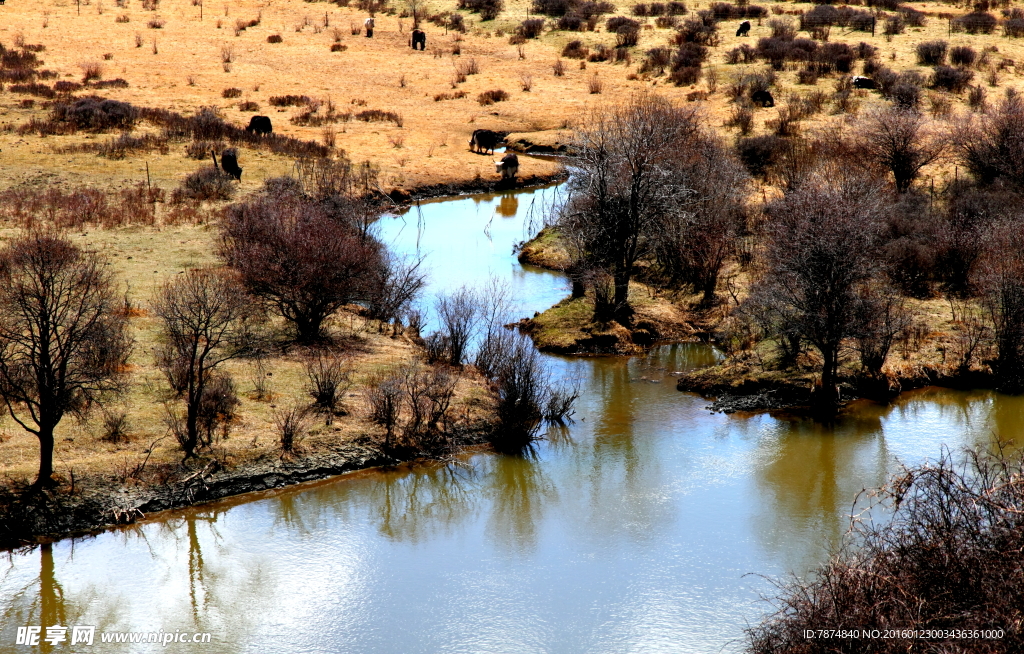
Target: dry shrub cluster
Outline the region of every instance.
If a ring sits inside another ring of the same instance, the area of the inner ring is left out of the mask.
[[[684,2],[673,1],[665,3],[639,3],[632,6],[632,15],[644,17],[650,16],[654,17],[661,16],[675,16],[684,15],[689,12]]]
[[[984,633],[970,639],[970,652],[988,653],[1021,651],[1024,647],[1020,608],[1024,603],[1024,580],[1019,557],[1024,545],[1024,480],[1021,457],[1004,453],[972,450],[959,462],[947,451],[936,461],[904,470],[873,495],[873,509],[892,517],[871,522],[865,515],[854,522],[852,534],[839,554],[805,583],[794,581],[783,585],[777,612],[749,631],[748,651],[755,653],[890,653],[914,651],[923,644],[911,634],[916,630],[980,630]],[[880,630],[891,637],[808,639],[803,630],[823,628],[842,630]],[[964,651],[964,640],[939,636],[926,641],[928,651]]]
[[[156,204],[164,201],[164,191],[158,187],[148,188],[144,182],[116,193],[109,193],[85,187],[67,191],[55,187],[44,190],[15,187],[0,193],[0,215],[3,219],[27,230],[48,226],[59,229],[79,229],[89,226],[111,228],[133,225],[149,226],[156,223]]]
[[[401,115],[395,112],[373,109],[358,112],[354,116],[355,119],[365,122],[392,122],[398,127],[403,127],[403,119]]]
[[[499,89],[493,89],[479,94],[477,97],[477,101],[480,105],[484,106],[508,100],[511,96],[503,90]]]

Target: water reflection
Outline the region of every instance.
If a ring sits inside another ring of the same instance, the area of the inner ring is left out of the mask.
[[[98,629],[210,631],[216,643],[206,651],[292,654],[296,652],[607,652],[711,652],[740,650],[742,628],[765,611],[757,596],[773,590],[761,576],[811,570],[842,537],[853,498],[862,488],[880,485],[898,465],[938,456],[941,447],[986,444],[1018,434],[1024,421],[1024,398],[930,389],[907,394],[890,407],[859,403],[830,426],[788,416],[711,414],[702,399],[675,391],[677,373],[716,362],[716,352],[697,343],[661,347],[635,359],[545,357],[557,378],[580,381],[582,393],[573,425],[549,429],[531,457],[467,454],[464,468],[421,463],[356,473],[325,482],[181,511],[144,525],[10,554],[7,569],[0,573],[0,650],[14,642],[17,626],[52,622],[98,625]],[[511,247],[526,235],[526,216],[553,193],[548,190],[427,203],[416,213],[382,220],[381,236],[405,253],[424,253],[432,270],[431,291],[497,276],[511,284],[521,316],[550,306],[566,292],[560,276],[518,266]]]

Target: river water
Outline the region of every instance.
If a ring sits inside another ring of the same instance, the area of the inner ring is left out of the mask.
[[[745,627],[769,609],[759,596],[773,592],[768,578],[805,573],[824,560],[847,528],[851,502],[861,489],[880,485],[900,465],[937,457],[943,446],[956,449],[1016,435],[1024,421],[1024,401],[991,393],[927,389],[906,394],[890,407],[861,403],[830,427],[797,418],[711,414],[704,399],[675,391],[675,373],[715,362],[715,352],[697,343],[659,347],[641,358],[546,359],[556,377],[579,379],[583,392],[572,427],[549,431],[530,458],[473,453],[465,469],[423,464],[360,472],[280,491],[243,497],[172,513],[140,525],[8,555],[0,561],[0,652],[63,651],[87,652],[416,653],[627,653],[740,651]],[[426,254],[433,292],[497,277],[512,286],[521,316],[549,307],[567,292],[559,275],[520,267],[511,250],[556,191],[551,189],[433,202],[381,223],[382,237],[402,252]],[[18,626],[91,625],[102,631],[210,632],[208,645],[106,645],[32,648],[14,645]]]

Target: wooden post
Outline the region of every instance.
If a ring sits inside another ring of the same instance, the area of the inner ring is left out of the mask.
[[[147,180],[147,192],[150,198],[152,198],[151,187],[151,182],[149,166],[147,160],[146,164]]]

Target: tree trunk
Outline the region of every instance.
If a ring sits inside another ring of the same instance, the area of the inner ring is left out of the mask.
[[[40,431],[38,437],[40,444],[40,464],[37,479],[33,485],[37,487],[48,487],[56,484],[52,479],[53,469],[53,454],[54,444],[53,427],[40,427]]]
[[[838,395],[836,387],[837,355],[837,348],[823,348],[821,352],[824,361],[822,373],[820,395],[816,403],[822,408],[831,409],[838,406]]]
[[[182,446],[185,451],[186,459],[195,455],[195,451],[198,444],[199,435],[198,432],[198,417],[199,405],[202,395],[202,391],[198,390],[189,400],[186,412],[186,426],[187,442]]]
[[[628,270],[616,270],[614,277],[614,316],[617,321],[624,326],[629,324],[633,312],[629,304],[628,295],[629,283],[631,275]]]

